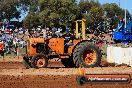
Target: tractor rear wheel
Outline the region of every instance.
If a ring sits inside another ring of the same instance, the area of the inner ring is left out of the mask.
[[[95,67],[99,65],[100,65],[101,61],[101,52],[97,46],[88,42],[89,41],[86,41],[79,43],[75,48],[73,52],[73,59],[74,63],[76,66],[77,67],[82,66],[86,68]]]
[[[68,57],[70,58],[61,59],[62,64],[67,68],[71,68],[75,67],[72,57]]]
[[[48,58],[43,54],[38,54],[34,56],[31,60],[31,64],[32,68],[43,68],[47,67],[48,63]]]

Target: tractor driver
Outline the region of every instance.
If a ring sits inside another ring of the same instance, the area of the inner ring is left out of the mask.
[[[65,33],[61,36],[65,39],[64,42],[64,52],[67,53],[68,53],[68,47],[72,45],[73,45],[73,41],[75,38],[75,37],[72,33],[68,32],[69,33]]]

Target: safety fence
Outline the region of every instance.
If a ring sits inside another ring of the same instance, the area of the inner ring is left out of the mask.
[[[132,47],[123,48],[123,47],[112,46],[108,46],[107,49],[107,60],[109,63],[122,64],[126,64],[132,67]]]

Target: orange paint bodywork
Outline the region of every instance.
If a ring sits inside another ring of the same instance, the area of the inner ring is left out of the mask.
[[[48,43],[46,39],[45,41],[43,38],[30,38],[28,42],[27,43],[27,54],[31,55],[29,56],[34,56],[36,53],[36,47],[32,47],[38,43],[47,44],[48,46],[51,50],[52,51],[56,53],[56,55],[63,55],[61,56],[65,55],[63,56],[67,55],[66,56],[71,54],[74,47],[79,41],[80,43],[80,40],[73,40],[73,45],[71,46],[69,46],[68,51],[68,53],[64,53],[64,38],[52,38],[48,40]]]
[[[73,46],[70,46],[68,49],[68,53],[71,54],[74,47],[79,41],[80,43],[80,40],[73,40]]]
[[[59,54],[63,55],[64,53],[64,38],[52,38],[51,40],[50,38],[49,45],[48,46],[53,50],[59,55]],[[72,52],[72,50],[77,43],[81,41],[79,40],[73,40],[73,46],[70,46],[68,49],[68,54],[71,54]]]
[[[48,46],[54,51],[58,54],[64,54],[64,38],[51,38],[49,41],[49,42]]]
[[[30,38],[29,42],[27,42],[27,49],[28,49],[28,53],[30,56],[32,56],[36,54],[36,48],[35,48],[32,46],[32,43],[33,45],[36,45],[37,43],[44,43],[45,41],[44,38]],[[29,43],[29,42],[31,42]]]

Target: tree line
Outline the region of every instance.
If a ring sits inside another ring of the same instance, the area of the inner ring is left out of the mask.
[[[38,25],[43,25],[53,27],[57,27],[62,26],[66,27],[68,22],[83,19],[81,18],[85,18],[87,21],[86,20],[86,25],[94,25],[94,24],[99,22],[103,22],[110,18],[112,22],[111,22],[114,28],[117,24],[117,21],[118,23],[120,17],[124,17],[124,9],[120,8],[116,3],[107,3],[102,5],[96,0],[86,0],[83,2],[77,3],[77,1],[75,0],[0,0],[0,19],[1,21],[5,19],[10,20],[13,18],[19,19],[21,14],[25,12],[26,14],[28,11],[28,14],[23,21],[23,26],[30,29],[30,28],[40,26]],[[130,18],[131,16],[131,15],[127,10],[127,18]]]

